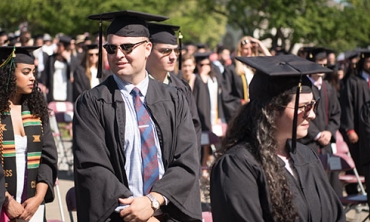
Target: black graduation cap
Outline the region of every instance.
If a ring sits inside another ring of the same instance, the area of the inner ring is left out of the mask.
[[[308,47],[303,49],[307,52],[307,55],[306,59],[312,61],[319,60],[327,58],[327,55],[332,52],[334,52],[335,51],[322,47]]]
[[[201,49],[203,49],[207,48],[207,45],[203,43],[197,43],[195,44],[198,50]]]
[[[161,43],[168,44],[177,45],[177,37],[175,31],[178,31],[180,28],[180,26],[171,25],[167,24],[153,23],[148,23],[148,26],[150,34],[150,41],[153,43]]]
[[[149,37],[149,32],[147,26],[147,21],[155,21],[160,22],[168,19],[168,17],[141,12],[129,10],[123,10],[125,11],[120,11],[91,15],[87,18],[94,20],[112,21],[107,30],[107,34],[113,34],[121,36],[130,37]]]
[[[125,11],[107,12],[109,13],[95,14],[87,17],[92,20],[96,20],[100,21],[99,24],[99,59],[98,72],[97,77],[101,78],[102,68],[102,21],[112,21],[107,30],[107,35],[112,34],[128,37],[149,37],[149,31],[147,27],[147,21],[155,21],[160,22],[168,19],[168,17],[141,12],[129,10],[123,10]]]
[[[58,37],[59,41],[60,42],[66,44],[70,44],[72,40],[72,37],[64,35]]]
[[[12,59],[14,59],[14,62],[17,63],[34,64],[34,56],[33,58],[32,52],[37,49],[41,47],[37,46],[25,46],[21,47],[7,46],[3,46],[5,47],[0,47],[0,68],[4,66]]]
[[[300,92],[304,93],[313,92],[312,82],[308,79],[307,75],[318,73],[328,73],[333,71],[318,64],[297,56],[291,54],[287,55],[269,56],[245,57],[236,57],[236,59],[257,70],[249,86],[249,90],[250,100],[261,100],[268,102],[279,94],[287,91],[292,94],[296,94],[295,106],[295,110],[298,110],[299,98]],[[297,116],[297,112],[295,112],[293,121],[292,144],[292,152],[295,152],[296,142]]]
[[[95,49],[99,49],[99,45],[95,43],[91,44],[88,44],[84,45],[84,49],[87,50]]]
[[[193,56],[195,57],[195,60],[197,64],[198,62],[203,60],[207,58],[209,59],[209,56],[213,53],[211,52],[195,52]]]
[[[347,51],[343,54],[345,54],[345,59],[351,60],[352,59],[356,57],[359,57],[360,55],[360,49],[355,49],[353,50]]]
[[[370,57],[370,50],[368,49],[362,49],[358,50],[360,57],[360,59],[362,59]]]

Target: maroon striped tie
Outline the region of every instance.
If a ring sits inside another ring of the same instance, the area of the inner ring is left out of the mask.
[[[143,177],[143,191],[144,195],[149,193],[155,181],[159,179],[159,171],[157,155],[157,149],[155,145],[155,142],[153,128],[151,124],[150,117],[148,112],[145,107],[140,98],[140,91],[138,88],[134,87],[131,93],[133,96],[137,119],[140,132],[141,136],[141,151],[142,155]]]

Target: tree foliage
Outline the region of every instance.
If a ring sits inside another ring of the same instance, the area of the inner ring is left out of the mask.
[[[342,51],[352,49],[355,47],[364,47],[369,45],[370,29],[370,18],[368,15],[370,4],[370,0],[345,0],[339,3],[338,1],[318,0],[245,0],[241,1],[237,0],[205,0],[211,11],[216,12],[228,18],[228,23],[233,27],[242,31],[244,35],[252,35],[257,29],[260,33],[261,39],[271,39],[273,45],[278,45],[278,41],[288,51],[292,49],[296,43],[310,44],[329,47],[338,51]]]
[[[94,33],[98,31],[98,22],[86,19],[90,15],[105,12],[125,10],[127,9],[163,15],[170,17],[170,19],[164,23],[179,25],[181,26],[181,31],[184,37],[184,42],[202,42],[207,43],[211,46],[215,46],[225,33],[226,18],[214,12],[206,11],[210,8],[203,7],[197,0],[176,1],[170,0],[134,0],[130,1],[114,0],[101,1],[95,0],[2,0],[0,3],[0,13],[3,19],[0,19],[0,28],[9,32],[13,32],[18,29],[19,23],[28,22],[28,29],[34,34],[50,33],[52,35],[59,33],[64,33],[73,36],[87,32]],[[104,22],[103,27],[106,29],[109,23]]]
[[[0,4],[0,27],[10,32],[15,31],[21,22],[28,22],[29,28],[33,34],[49,33],[53,35],[61,32],[73,36],[86,32],[95,33],[99,29],[96,21],[87,20],[87,15],[127,9],[165,15],[171,18],[166,23],[180,25],[185,42],[199,42],[208,43],[212,48],[220,41],[225,33],[226,22],[237,30],[241,30],[244,35],[253,35],[257,30],[261,39],[271,39],[274,46],[280,44],[290,51],[296,43],[311,44],[319,46],[325,46],[340,51],[348,50],[357,47],[365,47],[369,45],[370,33],[370,18],[367,14],[370,10],[370,0],[342,0],[342,2],[325,0],[203,0],[186,0],[182,1],[164,0],[133,0],[129,1],[115,0],[100,1],[94,0],[1,0]],[[108,23],[104,23],[104,27],[107,27]]]

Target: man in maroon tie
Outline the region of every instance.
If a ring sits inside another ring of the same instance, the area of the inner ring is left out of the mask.
[[[305,137],[300,140],[300,142],[310,147],[318,154],[326,155],[329,154],[334,154],[331,146],[336,140],[336,132],[340,126],[340,121],[341,113],[340,104],[338,100],[336,91],[328,81],[324,80],[326,73],[317,73],[309,75],[309,78],[316,87],[318,91],[319,101],[315,110],[316,118],[310,122],[308,133]],[[327,67],[327,54],[332,51],[321,47],[310,47],[307,51],[307,55],[306,59],[316,63],[324,67]],[[339,172],[332,171],[327,173],[330,184],[339,196],[342,196],[342,192],[343,192],[341,184],[339,180]],[[326,74],[330,76],[330,73]]]

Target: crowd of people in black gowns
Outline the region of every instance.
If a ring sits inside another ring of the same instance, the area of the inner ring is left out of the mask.
[[[146,69],[150,77],[169,85],[174,85],[182,91],[190,108],[196,135],[195,142],[199,150],[199,178],[211,182],[211,204],[214,221],[345,221],[339,197],[344,194],[359,194],[357,184],[342,185],[339,179],[341,172],[324,169],[319,157],[323,155],[335,155],[339,148],[336,140],[345,140],[359,173],[364,176],[366,188],[370,186],[370,49],[360,49],[339,53],[322,46],[300,48],[294,58],[280,47],[268,48],[258,39],[248,36],[242,37],[234,47],[230,48],[220,45],[214,50],[203,44],[187,43],[180,46],[176,40],[162,41],[163,36],[156,37],[152,32],[150,39],[153,43],[153,53],[148,57]],[[0,31],[0,47],[7,46],[25,47],[30,46],[40,47],[32,52],[36,68],[36,80],[47,102],[58,101],[76,102],[81,94],[97,86],[107,79],[112,81],[114,73],[107,58],[107,50],[103,48],[101,61],[99,61],[99,37],[86,33],[73,37],[63,34],[59,34],[53,38],[48,33],[32,37],[31,32],[26,30],[15,36]],[[296,76],[272,78],[273,66],[266,70],[263,64],[277,61],[291,63],[298,61],[305,67],[315,65],[311,71],[303,75],[303,79]],[[293,121],[293,114],[288,109],[294,107],[296,97],[299,97],[298,116],[297,145],[290,144]],[[163,57],[168,57],[167,63],[161,63],[161,59],[156,57],[155,50]],[[299,80],[303,87],[301,94],[295,94]],[[161,44],[166,44],[165,50],[158,48]],[[102,65],[101,77],[97,76]],[[291,150],[292,146],[297,148],[296,152]],[[107,41],[103,35],[103,44]],[[179,29],[171,27],[175,32]],[[261,77],[272,74],[266,78]]]

